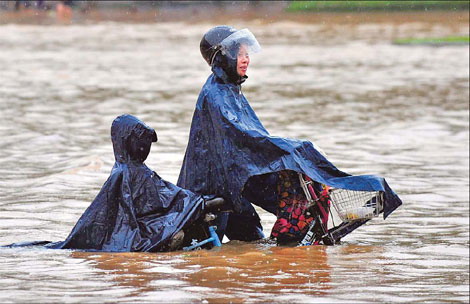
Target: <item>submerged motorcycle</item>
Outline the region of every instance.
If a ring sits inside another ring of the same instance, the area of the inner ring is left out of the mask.
[[[295,242],[286,245],[291,246],[330,245],[339,244],[342,238],[375,217],[383,213],[384,197],[382,191],[357,191],[324,187],[328,199],[324,199],[325,195],[317,190],[318,183],[312,180],[304,174],[298,173],[298,177],[308,205],[304,209],[305,216],[314,217],[300,239]],[[169,243],[157,251],[171,251],[182,250],[187,251],[205,249],[211,249],[215,247],[221,247],[222,243],[217,233],[216,219],[219,212],[228,210],[222,198],[213,198],[205,201],[205,207],[199,218],[192,223],[175,234]],[[42,246],[50,248],[57,248],[56,243],[45,241],[36,241],[11,244],[7,247]],[[279,242],[280,245],[285,245]]]

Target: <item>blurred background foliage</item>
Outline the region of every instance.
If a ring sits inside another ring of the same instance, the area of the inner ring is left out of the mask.
[[[470,1],[291,1],[286,10],[291,12],[306,11],[385,11],[389,10],[393,11],[420,10],[468,10]]]

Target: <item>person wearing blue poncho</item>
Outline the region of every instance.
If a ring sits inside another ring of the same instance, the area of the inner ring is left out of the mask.
[[[154,129],[150,127],[133,115],[126,114],[118,117],[112,123],[111,132],[115,161],[110,176],[92,203],[83,214],[65,241],[49,245],[49,248],[94,250],[99,251],[167,251],[174,236],[187,225],[194,221],[202,215],[204,207],[204,200],[202,196],[176,186],[160,177],[157,173],[146,166],[144,162],[149,154],[153,142],[157,142],[157,135]]]
[[[94,200],[82,215],[66,239],[58,242],[40,241],[14,243],[5,247],[18,247],[40,245],[53,249],[76,249],[88,251],[127,252],[147,252],[179,250],[191,243],[193,239],[206,239],[204,216],[212,209],[217,210],[223,203],[222,199],[211,196],[203,196],[177,186],[163,179],[144,163],[150,151],[152,143],[157,142],[157,135],[154,129],[150,127],[133,115],[126,114],[118,117],[112,122],[111,135],[115,159],[115,163],[109,177]]]
[[[292,185],[294,173],[299,173],[314,181],[318,193],[322,191],[322,186],[361,191],[379,191],[383,193],[384,200],[383,209],[384,219],[401,204],[401,200],[390,188],[383,178],[375,176],[353,176],[339,170],[320,153],[311,142],[273,136],[266,130],[247,101],[241,89],[241,84],[248,78],[246,74],[250,59],[249,54],[260,50],[259,44],[254,36],[248,29],[238,30],[228,26],[218,26],[209,30],[203,37],[200,44],[201,54],[211,67],[212,72],[200,92],[192,121],[188,144],[177,185],[201,194],[213,194],[223,197],[227,203],[231,205],[232,212],[219,214],[218,231],[219,236],[225,235],[231,240],[253,241],[264,237],[259,217],[252,204],[257,205],[278,216],[277,230],[273,229],[272,236],[279,236],[285,227],[283,223],[280,184]],[[298,185],[293,185],[290,190],[282,193],[296,201]],[[293,235],[298,231],[289,226]]]

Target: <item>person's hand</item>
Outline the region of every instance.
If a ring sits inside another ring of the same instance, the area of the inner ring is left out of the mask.
[[[219,197],[216,197],[216,198],[209,200],[205,201],[205,211],[217,212],[224,211],[230,211],[230,209],[228,205],[223,198]]]

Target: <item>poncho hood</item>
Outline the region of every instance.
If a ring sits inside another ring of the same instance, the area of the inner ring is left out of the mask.
[[[139,162],[143,162],[147,158],[152,142],[157,142],[157,136],[155,130],[149,127],[137,118],[131,115],[123,115],[116,118],[113,122],[111,128],[111,138],[116,162],[122,163]]]

